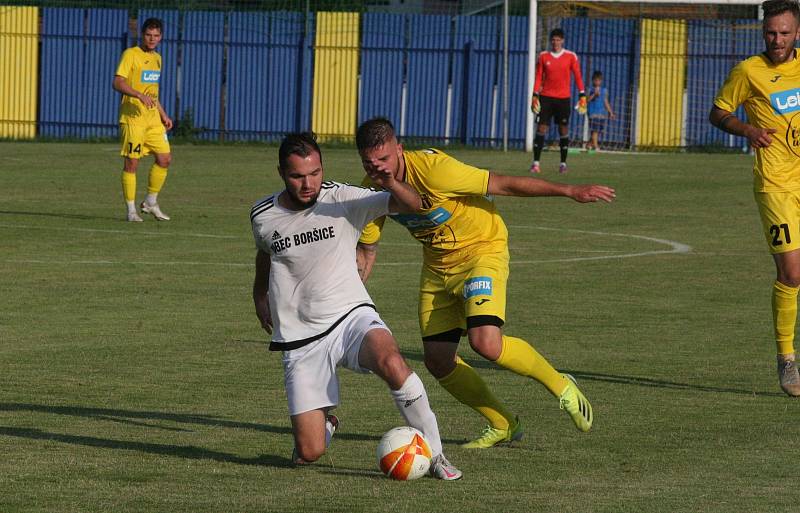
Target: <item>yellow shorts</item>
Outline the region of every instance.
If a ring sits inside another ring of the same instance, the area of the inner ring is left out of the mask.
[[[419,310],[419,321],[422,338],[443,333],[459,328],[463,331],[467,329],[466,318],[474,316],[495,316],[504,322],[505,316],[507,281],[509,273],[509,256],[507,251],[485,255],[477,255],[462,263],[444,270],[423,265],[420,281]]]
[[[156,124],[142,124],[120,123],[121,148],[120,155],[126,157],[133,159],[139,159],[152,153],[157,154],[167,154],[171,152],[165,128],[160,122]]]
[[[800,191],[792,191],[790,192],[755,192],[755,198],[759,211],[762,223],[762,227],[771,253],[775,254],[789,252],[800,248]]]

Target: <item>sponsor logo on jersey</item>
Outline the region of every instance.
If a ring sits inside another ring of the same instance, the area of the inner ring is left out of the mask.
[[[143,70],[141,76],[141,83],[158,83],[160,78],[160,70]]]
[[[277,240],[282,238],[278,231],[274,231],[273,235],[272,236],[272,241]]]
[[[479,296],[492,295],[492,278],[487,276],[481,277],[474,277],[465,281],[463,288],[463,293],[465,300],[475,296]]]
[[[775,75],[774,78],[771,79],[770,82],[774,83],[778,81],[781,77],[781,75]]]
[[[296,247],[336,237],[332,226],[322,228],[316,228],[291,235],[287,237],[281,237],[276,231],[272,237],[272,241],[270,248],[274,254],[278,254],[292,247]],[[278,236],[277,240],[274,235]]]
[[[475,302],[475,305],[480,306],[487,302],[489,302],[492,300],[485,298],[483,298],[478,301]]]
[[[439,207],[427,213],[421,214],[417,213],[413,214],[391,214],[390,216],[396,221],[407,228],[410,232],[423,231],[428,230],[436,227],[446,222],[452,215],[449,211],[441,207]]]
[[[786,134],[786,144],[789,149],[796,157],[800,157],[800,113],[796,113],[789,121]]]
[[[776,113],[781,114],[786,114],[800,110],[800,88],[795,88],[793,89],[778,92],[770,94],[770,101]]]

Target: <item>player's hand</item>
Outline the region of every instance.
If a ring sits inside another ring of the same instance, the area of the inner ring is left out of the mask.
[[[173,121],[168,116],[162,119],[162,123],[167,131],[171,130],[173,127]]]
[[[607,186],[591,184],[593,185],[573,185],[569,197],[580,203],[603,201],[610,203],[616,198],[615,189]]]
[[[388,190],[395,184],[395,178],[392,170],[386,167],[380,167],[370,166],[366,171],[366,172],[373,184],[381,188]]]
[[[746,136],[750,144],[754,148],[764,148],[769,147],[773,139],[772,134],[776,133],[776,129],[772,128],[765,128],[751,127],[752,129],[747,131]]]
[[[273,324],[272,322],[271,315],[268,309],[264,312],[257,312],[258,317],[261,323],[262,328],[269,334],[272,334],[272,328]]]
[[[541,110],[539,95],[534,93],[532,97],[531,104],[531,111],[535,114],[539,114]]]
[[[138,98],[148,109],[150,108],[154,108],[156,104],[154,99],[144,94],[140,93],[138,97]]]
[[[586,93],[580,93],[577,105],[576,104],[576,109],[579,114],[584,115],[587,113],[587,98],[585,94]]]

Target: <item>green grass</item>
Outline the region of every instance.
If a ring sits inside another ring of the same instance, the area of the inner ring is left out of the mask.
[[[420,248],[399,226],[389,224],[369,289],[409,361],[425,382],[440,424],[447,454],[466,474],[462,481],[448,484],[425,478],[411,483],[392,482],[378,474],[373,451],[382,432],[403,422],[378,378],[342,371],[341,427],[327,456],[310,468],[292,469],[288,462],[292,444],[278,354],[268,352],[251,304],[253,245],[248,216],[251,202],[278,188],[275,147],[174,146],[174,164],[160,200],[173,222],[125,223],[119,181],[120,162],[115,144],[0,144],[0,494],[1,512],[455,511],[464,512],[665,512],[794,511],[790,479],[796,472],[791,446],[798,437],[797,403],[782,395],[775,375],[769,294],[773,272],[751,195],[751,157],[740,155],[571,155],[569,176],[557,177],[555,153],[544,155],[544,178],[615,185],[619,200],[613,205],[580,205],[562,198],[496,198],[511,233],[511,279],[509,287],[507,333],[526,338],[559,368],[574,374],[596,409],[595,429],[581,435],[543,387],[484,362],[463,343],[461,353],[523,420],[526,436],[517,446],[470,452],[457,447],[482,429],[482,419],[450,397],[423,368],[416,316],[416,292]],[[528,154],[457,150],[453,155],[473,164],[525,175],[530,160]],[[354,182],[362,176],[355,151],[337,147],[325,153],[326,178]],[[139,173],[140,198],[146,186],[147,160]],[[672,241],[692,248],[682,253],[661,241]]]

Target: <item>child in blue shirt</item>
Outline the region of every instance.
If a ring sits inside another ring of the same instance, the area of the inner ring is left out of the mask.
[[[587,149],[590,151],[595,151],[599,149],[599,135],[605,129],[606,123],[608,118],[615,119],[616,117],[611,107],[608,97],[608,90],[602,86],[603,80],[603,74],[599,71],[595,71],[592,75],[592,85],[588,99],[588,107],[587,112],[589,119],[589,126],[591,133],[591,139]]]

